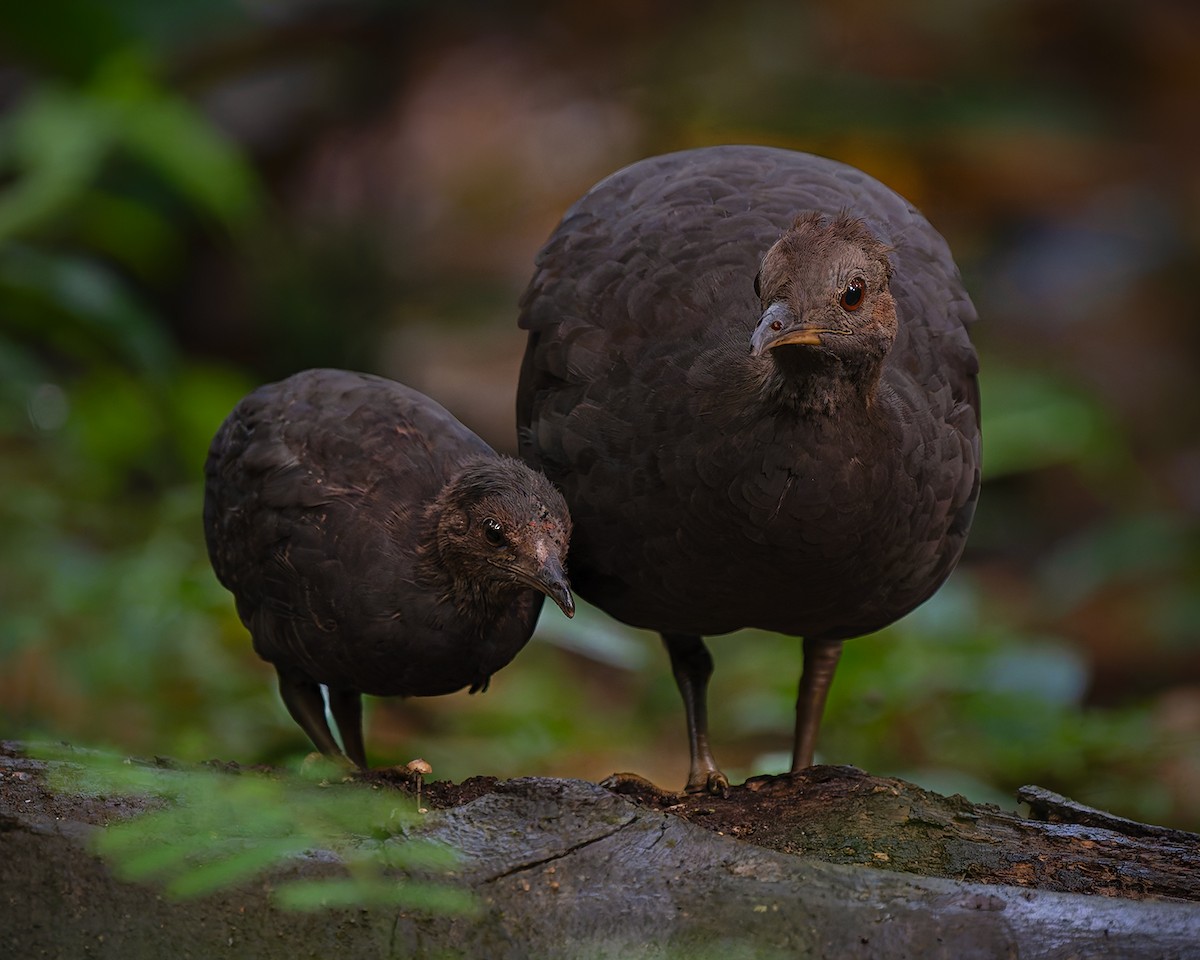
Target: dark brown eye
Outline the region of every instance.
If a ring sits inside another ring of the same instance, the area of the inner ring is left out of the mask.
[[[841,306],[847,311],[852,312],[858,309],[862,302],[865,291],[864,282],[860,279],[855,279],[850,281],[846,288],[842,293],[839,301]]]
[[[761,273],[755,274],[753,286],[756,297],[761,297]]]
[[[483,522],[483,528],[485,537],[489,543],[495,546],[504,546],[507,542],[503,532],[503,528],[498,520],[488,517]]]

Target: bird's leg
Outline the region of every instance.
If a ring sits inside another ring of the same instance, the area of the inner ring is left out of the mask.
[[[363,770],[368,770],[362,731],[362,707],[361,696],[357,691],[353,691],[328,687],[329,707],[337,726],[345,753],[356,766]]]
[[[684,703],[687,723],[690,753],[690,770],[685,792],[698,793],[703,792],[725,794],[728,790],[728,780],[716,765],[709,746],[706,697],[708,682],[714,668],[711,655],[700,636],[663,633],[662,638],[670,657],[674,677]]]
[[[281,697],[289,713],[321,753],[332,760],[344,762],[345,756],[333,737],[325,717],[325,705],[320,686],[303,674],[277,669]]]
[[[842,650],[843,641],[806,638],[803,642],[803,665],[796,708],[796,721],[793,756],[791,771],[796,772],[811,766],[818,732],[827,696]]]

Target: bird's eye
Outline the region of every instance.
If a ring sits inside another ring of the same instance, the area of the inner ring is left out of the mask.
[[[839,301],[841,306],[846,310],[852,312],[858,309],[862,302],[865,293],[864,284],[861,279],[855,279],[850,281],[842,293]]]
[[[504,535],[502,526],[498,520],[488,517],[483,522],[484,535],[488,542],[495,546],[501,546],[506,545],[507,541]]]
[[[761,273],[756,273],[753,283],[754,292],[756,297],[761,297]]]

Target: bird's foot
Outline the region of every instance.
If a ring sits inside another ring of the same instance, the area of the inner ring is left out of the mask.
[[[678,802],[683,796],[677,792],[665,790],[644,777],[631,772],[620,772],[612,774],[601,781],[599,785],[617,794],[655,801],[666,804]]]
[[[696,772],[691,775],[685,789],[686,794],[706,794],[728,798],[730,786],[727,776],[717,769]]]
[[[355,778],[364,772],[356,766],[343,755],[328,755],[315,751],[306,755],[300,764],[299,770],[302,776],[312,779],[336,782],[344,782]]]

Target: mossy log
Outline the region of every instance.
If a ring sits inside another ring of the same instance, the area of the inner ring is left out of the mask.
[[[430,785],[425,794],[438,804],[413,831],[455,848],[462,856],[453,881],[476,893],[482,907],[473,915],[447,915],[381,908],[293,913],[274,906],[270,890],[284,876],[340,870],[330,857],[311,857],[252,884],[194,900],[172,901],[153,887],[122,882],[89,851],[87,840],[97,825],[142,809],[140,803],[54,794],[46,785],[47,766],[11,744],[0,750],[0,953],[7,957],[303,957],[672,958],[676,957],[927,958],[1197,958],[1200,950],[1200,836],[1110,817],[1036,790],[1027,796],[1040,819],[1027,819],[848,768],[815,768],[804,776],[754,779],[725,797],[622,796],[594,783],[540,778]]]

